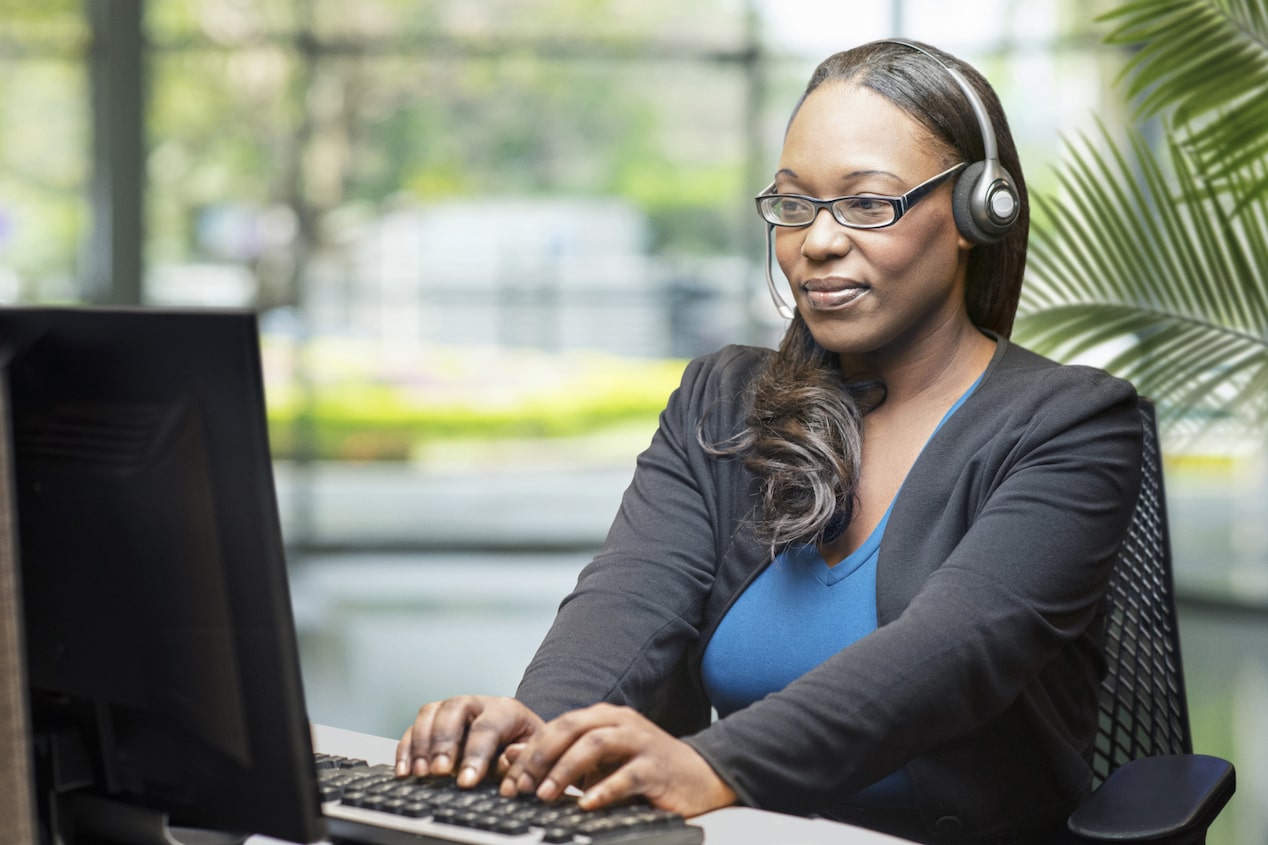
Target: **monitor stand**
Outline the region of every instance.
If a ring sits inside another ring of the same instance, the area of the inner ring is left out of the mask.
[[[96,780],[82,733],[65,725],[36,730],[33,741],[41,815],[46,823],[41,842],[50,845],[62,845],[69,841],[124,843],[131,845],[239,845],[249,839],[250,833],[228,832],[170,825],[168,815],[162,811],[109,798],[89,792]],[[96,739],[109,745],[111,740],[103,735]]]
[[[164,812],[85,794],[73,794],[68,802],[77,835],[103,839],[110,842],[131,843],[138,845],[239,845],[249,839],[249,834],[225,832],[169,825],[168,816]]]

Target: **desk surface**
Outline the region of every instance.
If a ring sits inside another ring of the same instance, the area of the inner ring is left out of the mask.
[[[706,845],[901,845],[905,840],[829,821],[796,817],[741,807],[732,807],[711,812],[691,820],[704,829]],[[326,726],[313,726],[313,742],[315,750],[362,758],[373,764],[392,763],[397,740],[383,738]],[[250,845],[270,845],[279,841],[259,836],[248,839]]]

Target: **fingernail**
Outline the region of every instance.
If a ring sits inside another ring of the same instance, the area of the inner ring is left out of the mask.
[[[518,792],[523,793],[532,793],[536,785],[531,776],[526,773],[520,776],[516,786]]]
[[[426,777],[429,773],[428,763],[425,758],[417,758],[414,763],[414,774],[419,777]]]
[[[551,778],[544,779],[537,791],[537,796],[543,800],[552,800],[556,797],[558,790],[557,785]]]
[[[458,783],[463,786],[471,786],[477,784],[477,772],[475,766],[467,766],[461,770],[457,778]]]
[[[444,754],[440,754],[432,758],[430,769],[437,774],[447,774],[450,770],[451,763],[449,757]]]
[[[405,758],[397,761],[395,769],[395,773],[397,777],[406,777],[409,773],[409,762]]]

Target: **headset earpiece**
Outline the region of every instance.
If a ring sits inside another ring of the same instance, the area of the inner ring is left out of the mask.
[[[1019,214],[1020,202],[1010,175],[998,162],[980,161],[972,164],[960,173],[954,188],[952,204],[954,219],[958,229],[965,238],[976,244],[988,245],[998,242],[1009,230]]]

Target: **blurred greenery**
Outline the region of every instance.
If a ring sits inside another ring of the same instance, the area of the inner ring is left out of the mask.
[[[156,0],[147,6],[147,27],[155,40],[154,84],[149,120],[156,143],[152,165],[163,184],[150,212],[152,259],[205,251],[197,232],[200,211],[213,202],[280,204],[295,208],[316,249],[334,235],[321,221],[347,203],[429,202],[455,196],[540,195],[627,196],[648,215],[662,250],[709,254],[736,248],[734,186],[743,180],[744,148],[740,139],[706,145],[674,143],[683,110],[699,107],[685,91],[709,90],[741,111],[742,86],[717,69],[672,59],[661,67],[642,59],[634,72],[622,56],[654,56],[665,21],[735,21],[719,0],[692,3],[690,15],[665,2],[637,4],[612,0],[537,0],[533,2],[464,4],[433,2],[202,4]]]
[[[1268,5],[1261,0],[1135,0],[1108,12],[1103,18],[1115,26],[1107,40],[1135,50],[1120,82],[1136,103],[1137,126],[1119,140],[1106,130],[1070,141],[1068,161],[1058,169],[1059,191],[1035,195],[1040,210],[1032,237],[1030,274],[1017,327],[1019,337],[1036,349],[1065,358],[1087,357],[1129,380],[1159,404],[1161,422],[1172,435],[1187,437],[1213,427],[1262,435],[1268,425],[1268,167]]]
[[[312,437],[302,448],[306,458],[346,460],[403,460],[443,442],[519,438],[565,438],[636,424],[649,437],[671,391],[677,386],[685,361],[643,360],[593,353],[551,355],[523,350],[402,346],[385,352],[381,343],[349,339],[317,339],[300,351],[290,341],[265,338],[263,349],[271,442],[275,458],[296,458],[297,437]],[[299,354],[308,358],[308,366],[322,377],[305,388],[289,376]]]
[[[738,132],[715,133],[690,116],[716,111],[726,121],[744,113],[746,88],[737,69],[747,36],[743,11],[724,0],[633,2],[629,0],[495,0],[474,4],[449,0],[364,0],[355,4],[274,0],[245,3],[151,0],[145,4],[148,164],[144,252],[149,268],[177,262],[229,262],[248,265],[259,277],[262,307],[298,301],[294,268],[269,263],[250,243],[228,244],[207,237],[207,215],[220,207],[292,210],[304,250],[337,249],[342,233],[331,222],[347,205],[392,206],[472,195],[626,196],[648,217],[656,252],[704,255],[734,252],[742,246],[747,147]],[[92,46],[81,0],[0,0],[0,70],[23,83],[0,89],[0,115],[6,128],[0,147],[0,264],[20,282],[20,299],[49,301],[73,298],[87,232],[91,133],[85,60]]]

